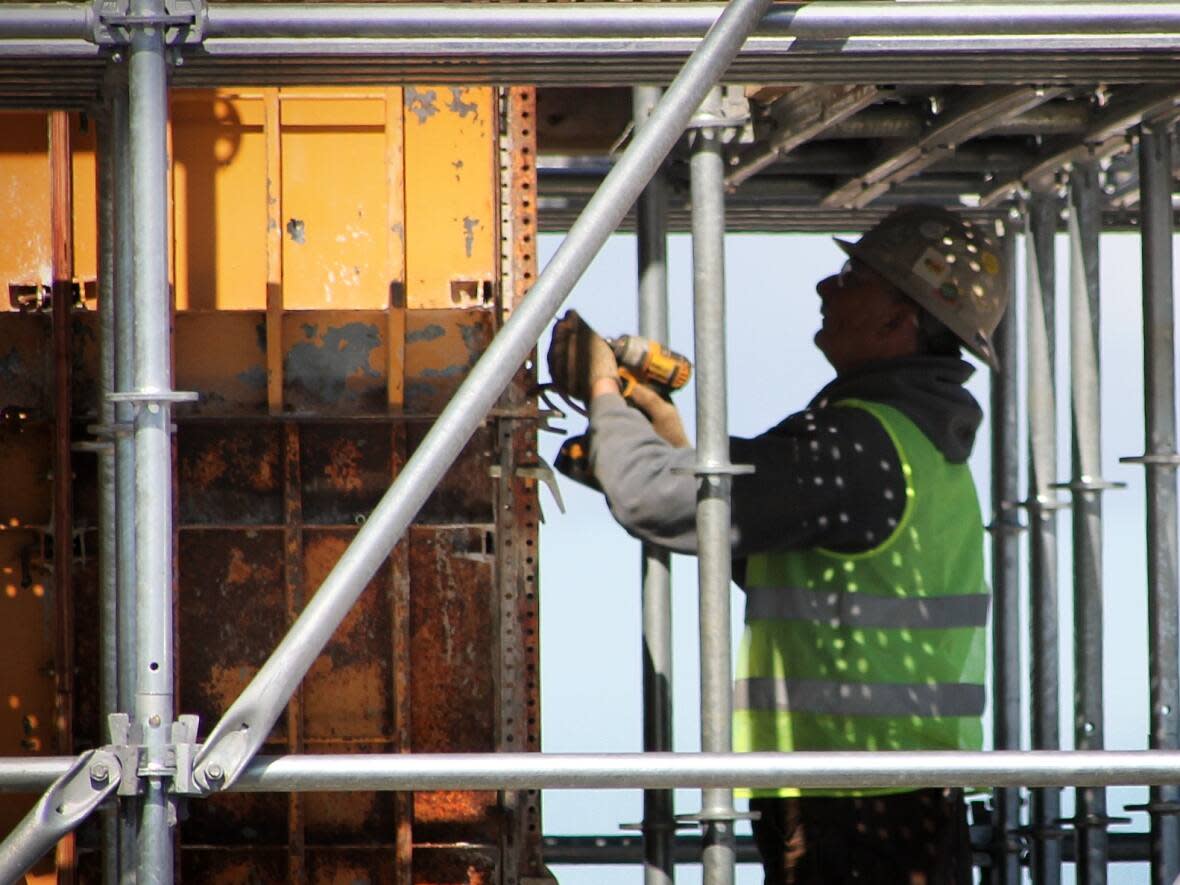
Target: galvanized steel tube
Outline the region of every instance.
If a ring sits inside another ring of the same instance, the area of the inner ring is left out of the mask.
[[[1055,750],[1060,748],[1059,610],[1057,564],[1057,500],[1054,486],[1057,470],[1055,354],[1056,306],[1055,240],[1060,200],[1051,192],[1033,192],[1026,210],[1026,286],[1029,465],[1029,534],[1031,699],[1030,708],[1032,749]],[[1033,791],[1031,799],[1031,872],[1034,885],[1058,885],[1061,879],[1061,842],[1055,836],[1061,814],[1060,790],[1050,787]]]
[[[1168,124],[1144,124],[1140,129],[1139,151],[1143,284],[1143,323],[1146,432],[1148,591],[1150,718],[1150,747],[1156,750],[1180,748],[1180,664],[1178,660],[1177,545],[1176,406],[1173,287],[1172,136]],[[1172,785],[1153,787],[1150,794],[1152,873],[1153,885],[1172,885],[1180,872],[1180,788]]]
[[[1073,436],[1072,452],[1074,611],[1074,703],[1075,747],[1080,750],[1098,750],[1104,746],[1103,673],[1103,622],[1099,330],[1099,238],[1101,227],[1101,210],[1097,159],[1076,163],[1069,179],[1071,388]],[[1076,791],[1077,871],[1080,885],[1099,885],[1106,882],[1107,846],[1105,790],[1080,786]]]
[[[724,173],[720,89],[713,89],[697,117],[690,160],[694,297],[694,326],[696,381],[697,528],[699,600],[701,743],[703,752],[727,752],[731,749],[732,677],[730,642],[731,552],[730,548],[731,492],[726,386],[724,245],[725,241]],[[705,885],[728,885],[733,881],[735,860],[732,790],[712,787],[702,792],[703,864]]]
[[[117,510],[114,455],[114,405],[108,398],[115,388],[114,367],[115,213],[113,188],[115,160],[109,114],[99,117],[97,131],[98,219],[99,424],[102,429],[99,434],[100,446],[97,453],[98,482],[99,662],[99,709],[103,722],[118,709],[118,625],[116,521]],[[116,807],[102,809],[103,885],[113,885],[118,881],[119,843]]]
[[[672,696],[673,673],[670,553],[647,543],[642,547],[641,582],[643,646],[643,748],[649,752],[671,751],[673,747]],[[662,169],[654,174],[636,203],[636,230],[639,288],[638,318],[640,335],[667,345],[669,334],[667,291],[667,200],[665,175]],[[674,797],[670,790],[645,791],[643,820],[645,885],[667,885],[675,880],[673,849],[675,836]],[[633,121],[637,130],[645,125],[662,92],[659,87],[643,86],[633,88]]]
[[[116,392],[131,392],[134,387],[133,235],[131,225],[131,205],[133,182],[130,148],[129,98],[124,68],[115,67],[107,81],[111,105],[110,122],[113,159],[114,243],[114,382]],[[134,407],[128,402],[116,402],[114,434],[116,497],[117,662],[117,710],[130,714],[134,707],[136,680],[136,636],[137,630],[135,544],[135,442],[130,430],[134,420]],[[134,801],[119,801],[120,885],[134,885],[138,816]]]
[[[256,38],[365,37],[419,37],[442,38],[492,36],[541,38],[567,36],[590,38],[696,37],[713,24],[725,7],[715,3],[663,7],[617,6],[607,3],[584,3],[569,7],[543,6],[499,7],[493,4],[468,4],[458,8],[427,4],[273,4],[263,7],[240,3],[218,3],[207,7],[207,32],[210,37]],[[803,4],[776,4],[756,31],[761,36],[787,36],[805,39],[836,39],[854,36],[897,36],[920,37],[979,35],[1165,33],[1180,30],[1180,9],[1168,2],[947,3],[943,2],[865,2],[854,4],[821,0]]]
[[[619,789],[717,787],[776,787],[786,784],[804,788],[905,788],[993,785],[1003,786],[1180,784],[1180,751],[871,751],[801,752],[787,753],[648,753],[602,754],[494,753],[476,754],[305,754],[255,757],[229,792],[583,789]],[[0,792],[28,792],[46,787],[72,767],[76,757],[12,757],[0,760]]]
[[[210,789],[232,781],[260,745],[308,668],[486,414],[599,249],[615,229],[663,161],[708,90],[720,79],[767,7],[769,0],[734,0],[662,98],[648,125],[636,135],[524,300],[500,330],[357,535],[270,658],[210,734],[196,763],[196,782]]]
[[[1001,369],[991,375],[992,515],[991,533],[993,600],[993,744],[998,749],[1019,749],[1021,733],[1021,634],[1019,614],[1019,501],[1018,342],[1016,311],[1010,308],[1001,320],[994,337]],[[1002,885],[1020,882],[1019,846],[1010,834],[1020,823],[1020,790],[998,787],[993,802],[993,878]],[[1003,237],[1004,270],[1010,290],[1014,290],[1016,273],[1015,235],[1008,233]]]
[[[136,687],[134,723],[142,730],[145,755],[141,767],[160,773],[144,777],[144,793],[140,801],[136,885],[162,885],[173,880],[172,801],[168,796],[170,735],[173,722],[172,575],[172,464],[169,402],[164,398],[171,390],[170,301],[167,271],[167,63],[162,31],[154,26],[133,29],[129,60],[130,155],[135,177],[132,205],[135,394],[147,398],[138,403],[135,416],[135,540],[137,590]],[[163,0],[133,0],[131,12],[140,16],[164,13]]]
[[[76,39],[91,37],[93,8],[89,3],[79,3],[13,3],[0,5],[0,37],[7,39]]]

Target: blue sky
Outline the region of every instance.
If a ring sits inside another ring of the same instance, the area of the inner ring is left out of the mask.
[[[567,513],[561,516],[548,490],[541,490],[545,518],[541,549],[543,747],[546,752],[620,752],[641,750],[639,545],[613,523],[600,497],[560,478]],[[1104,531],[1106,736],[1109,749],[1146,747],[1147,687],[1143,468],[1118,463],[1119,457],[1143,452],[1141,315],[1138,236],[1105,235],[1102,261],[1103,465],[1105,478],[1128,483],[1126,489],[1106,495]],[[829,237],[815,235],[729,235],[726,247],[729,415],[731,433],[753,436],[802,406],[833,374],[811,343],[819,319],[814,283],[839,267],[844,259]],[[636,330],[635,238],[613,236],[567,301],[604,335]],[[675,750],[699,750],[696,568],[693,558],[673,557]],[[616,834],[620,824],[641,820],[640,791],[553,791],[544,796],[544,830],[550,834]],[[692,356],[691,244],[685,235],[669,239],[670,346]],[[1069,479],[1067,242],[1058,237],[1059,479]],[[643,882],[641,867],[555,868],[562,885],[608,885]],[[1062,635],[1067,644],[1071,622],[1068,510],[1059,520]],[[985,514],[990,510],[988,487],[988,429],[982,427],[972,462]],[[1071,741],[1071,649],[1062,647],[1062,735]],[[1116,883],[1148,882],[1146,865],[1115,865],[1109,880]],[[1144,789],[1111,790],[1107,801],[1112,814],[1146,797]],[[693,437],[693,390],[691,386],[675,396]],[[987,371],[978,371],[969,387],[987,409]],[[555,434],[541,434],[540,451],[551,462],[562,439]],[[677,797],[677,812],[698,810],[695,791],[682,791]],[[740,591],[732,590],[735,645],[742,620]],[[761,882],[759,869],[739,867],[738,885]],[[542,267],[561,240],[549,235],[541,240]],[[697,868],[679,867],[678,882],[699,882]],[[573,415],[564,425],[580,433],[585,420]],[[1021,672],[1028,673],[1028,640],[1021,648]],[[1131,829],[1145,829],[1143,816],[1136,814]],[[1025,426],[1022,376],[1021,427]]]

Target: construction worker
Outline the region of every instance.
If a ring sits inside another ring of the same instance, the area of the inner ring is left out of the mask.
[[[991,336],[1007,304],[1006,278],[996,246],[982,230],[939,208],[922,206],[897,210],[854,243],[836,240],[849,259],[841,271],[817,284],[823,324],[813,339],[837,375],[805,408],[753,439],[731,438],[731,461],[756,468],[732,479],[732,544],[735,580],[746,592],[746,632],[737,661],[733,745],[741,751],[981,749],[986,625],[989,597],[983,574],[983,528],[975,488],[966,466],[983,413],[964,385],[974,368],[961,358],[961,346],[995,367]],[[971,853],[963,794],[951,789],[798,790],[752,790],[753,827],[768,885],[847,882],[925,885],[971,883]],[[624,401],[611,348],[572,311],[557,324],[547,359],[556,387],[589,403],[589,464],[617,520],[632,536],[684,554],[697,552],[695,460],[674,405],[642,387]]]

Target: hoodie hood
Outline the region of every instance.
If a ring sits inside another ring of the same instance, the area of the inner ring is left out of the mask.
[[[821,390],[811,404],[816,407],[854,398],[880,403],[897,409],[913,422],[939,449],[947,460],[953,463],[964,463],[970,455],[982,417],[981,407],[963,385],[974,372],[974,366],[958,358],[923,356],[883,361],[867,365],[836,379]]]

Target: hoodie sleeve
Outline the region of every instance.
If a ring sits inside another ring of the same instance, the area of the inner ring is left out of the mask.
[[[756,472],[733,478],[731,545],[735,556],[820,546],[850,552],[869,549],[882,542],[898,523],[905,503],[905,486],[898,455],[885,430],[871,414],[859,409],[829,407],[798,413],[762,435],[750,439],[730,438],[731,462],[752,465]],[[590,410],[590,465],[606,496],[612,515],[633,536],[677,552],[696,553],[697,547],[695,524],[697,480],[692,472],[697,457],[694,449],[676,449],[657,436],[644,416],[616,395],[595,397]]]

